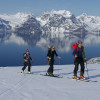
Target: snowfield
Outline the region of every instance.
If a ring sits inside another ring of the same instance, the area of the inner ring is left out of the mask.
[[[32,73],[35,73],[33,74],[23,74],[18,72],[20,72],[22,67],[0,67],[0,100],[100,100],[100,65],[98,64],[89,64],[88,67],[89,70],[90,80],[96,81],[98,82],[86,82],[77,80],[69,79],[67,78],[70,77],[70,79],[73,75],[73,71],[74,65],[55,65],[55,69],[54,74],[59,74],[64,77],[62,78],[58,78],[52,77],[39,75],[41,74],[45,74],[45,73],[48,68],[48,66],[32,66]],[[87,77],[87,73],[85,70],[85,77]],[[26,71],[27,73],[27,70]]]

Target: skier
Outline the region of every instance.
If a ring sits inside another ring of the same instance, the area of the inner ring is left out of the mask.
[[[49,68],[47,71],[47,74],[51,76],[55,76],[53,74],[53,69],[54,65],[53,67],[54,64],[54,60],[55,62],[54,57],[55,54],[60,60],[61,58],[61,56],[60,58],[56,52],[55,47],[53,44],[50,49],[48,51],[47,58],[49,62],[50,67]]]
[[[22,71],[23,73],[26,68],[28,65],[28,73],[31,73],[31,64],[30,60],[32,60],[33,62],[33,60],[30,55],[29,50],[27,48],[26,53],[23,54],[24,60],[24,68],[23,66]]]
[[[85,79],[84,74],[85,65],[84,67],[84,61],[85,59],[86,62],[87,58],[86,60],[85,50],[83,46],[83,45],[82,41],[78,41],[78,43],[77,48],[76,46],[73,52],[74,58],[75,56],[74,62],[75,66],[74,71],[74,77],[75,79],[79,79],[79,77],[77,77],[77,74],[79,63],[81,67],[80,76],[81,79]],[[83,59],[83,57],[84,55],[84,59]]]

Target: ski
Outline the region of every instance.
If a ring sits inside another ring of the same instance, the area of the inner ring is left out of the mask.
[[[63,76],[57,75],[53,75],[53,76],[45,74],[41,74],[39,75],[46,76],[58,78],[63,78]]]
[[[24,72],[17,72],[22,74],[26,75],[24,74],[31,75],[37,75],[39,73],[30,72],[32,73]]]
[[[76,79],[72,77],[73,78],[68,77],[66,78],[78,81],[89,82],[96,82],[98,81],[94,81],[89,79],[79,79],[81,78],[77,79]]]
[[[90,82],[88,80],[82,79],[76,79],[72,77],[73,78],[67,77],[69,79],[75,80],[78,81]]]
[[[79,79],[80,81],[91,82],[98,82],[93,80],[88,79]]]
[[[37,73],[25,73],[23,74],[32,75],[37,75]]]
[[[84,81],[91,82],[98,82],[95,80],[91,80],[87,78],[83,79],[79,78],[80,81]]]
[[[96,80],[84,79],[87,80],[90,82],[97,82],[97,80]]]
[[[80,79],[76,79],[72,77],[71,79],[71,77],[67,77],[67,78],[72,80],[76,80],[76,81]]]

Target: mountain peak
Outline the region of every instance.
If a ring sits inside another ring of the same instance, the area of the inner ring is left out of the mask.
[[[34,16],[32,15],[34,14],[30,13],[19,12],[14,15],[17,17],[23,17]]]
[[[68,11],[64,10],[60,10],[58,11],[52,10],[51,12],[52,14],[56,14],[63,15],[68,17],[72,16],[72,13]]]
[[[62,15],[64,17],[71,17],[73,14],[69,11],[65,10],[61,10],[55,11],[57,10],[51,10],[50,12],[46,11],[48,12],[43,12],[43,16],[45,14],[55,15],[53,14]]]
[[[84,13],[80,16],[89,16],[85,13]]]

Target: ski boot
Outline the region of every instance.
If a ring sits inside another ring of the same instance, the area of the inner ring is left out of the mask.
[[[47,72],[46,75],[53,76],[54,76],[54,74],[49,72]]]
[[[22,70],[21,73],[24,73],[24,70]]]
[[[85,77],[81,75],[80,74],[80,79],[86,80],[85,79]]]
[[[75,74],[73,78],[74,79],[79,79],[79,76],[78,78]]]
[[[30,70],[29,72],[28,70],[28,74],[31,74]]]

